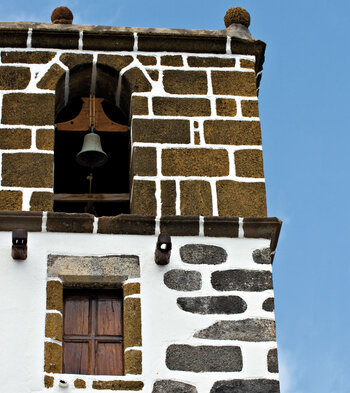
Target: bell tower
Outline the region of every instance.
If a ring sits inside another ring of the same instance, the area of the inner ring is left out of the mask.
[[[228,9],[224,19],[226,28],[218,31],[111,27],[73,24],[73,14],[65,7],[59,7],[52,15],[53,24],[37,23],[0,23],[0,95],[1,99],[0,150],[0,247],[4,295],[0,301],[0,309],[8,323],[3,328],[6,339],[14,345],[1,351],[5,361],[0,373],[5,383],[4,390],[12,393],[58,391],[65,387],[92,393],[98,390],[155,393],[216,393],[279,393],[272,266],[282,221],[267,216],[266,197],[258,98],[266,43],[254,39],[249,31],[250,14],[240,7]]]

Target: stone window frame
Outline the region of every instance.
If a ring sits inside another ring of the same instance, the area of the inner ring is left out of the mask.
[[[140,269],[139,257],[131,255],[83,256],[49,255],[47,269],[46,300],[45,335],[44,344],[44,384],[47,389],[53,387],[56,379],[62,379],[64,375],[72,375],[62,373],[63,350],[62,346],[63,328],[63,288],[100,289],[122,289],[123,303],[124,356],[124,373],[121,378],[127,374],[142,375],[142,343],[141,324]],[[134,390],[141,390],[143,386],[142,381],[111,381],[110,377],[104,380],[103,376],[82,375],[74,381],[74,387],[78,389],[86,387],[86,382],[93,377],[92,387],[96,389],[113,384],[121,389]]]

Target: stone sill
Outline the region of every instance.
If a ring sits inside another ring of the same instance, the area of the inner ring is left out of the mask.
[[[43,212],[9,211],[1,211],[0,216],[0,231],[11,231],[15,229],[25,229],[31,232],[52,232],[75,233],[93,233],[95,218],[97,221],[97,234],[104,234],[155,235],[156,225],[156,218],[151,216],[132,215],[122,214],[117,216],[96,218],[92,214],[80,213],[48,212],[43,221]],[[275,251],[282,223],[278,218],[258,217],[256,218],[243,218],[243,238],[261,238],[270,239],[271,252]],[[198,216],[166,216],[160,218],[160,232],[167,233],[172,236],[200,236],[200,222]],[[203,234],[207,237],[216,237],[239,238],[239,217],[203,217]]]

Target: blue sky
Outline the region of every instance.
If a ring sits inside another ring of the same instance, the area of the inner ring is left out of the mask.
[[[292,2],[277,0],[216,1],[182,0],[172,1],[148,0],[110,1],[72,0],[61,3],[39,0],[28,1],[18,0],[0,4],[0,21],[21,21],[50,22],[51,11],[58,5],[69,6],[75,15],[75,23],[123,26],[207,29],[224,29],[223,18],[226,10],[233,6],[242,6],[250,12],[252,21],[250,29],[255,39],[260,39],[268,43],[260,94],[260,112],[262,124],[265,174],[266,178],[269,216],[276,216],[284,221],[274,264],[274,279],[276,302],[276,314],[281,376],[281,393],[350,393],[350,351],[349,328],[350,270],[349,257],[346,253],[346,239],[349,235],[349,144],[349,50],[350,2],[345,0],[296,0]]]

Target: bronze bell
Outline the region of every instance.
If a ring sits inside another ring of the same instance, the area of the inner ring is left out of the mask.
[[[92,128],[91,132],[85,135],[82,148],[80,152],[76,156],[76,160],[79,165],[88,167],[92,169],[103,165],[107,162],[108,158],[107,154],[103,150],[101,144],[100,136],[94,133]]]

